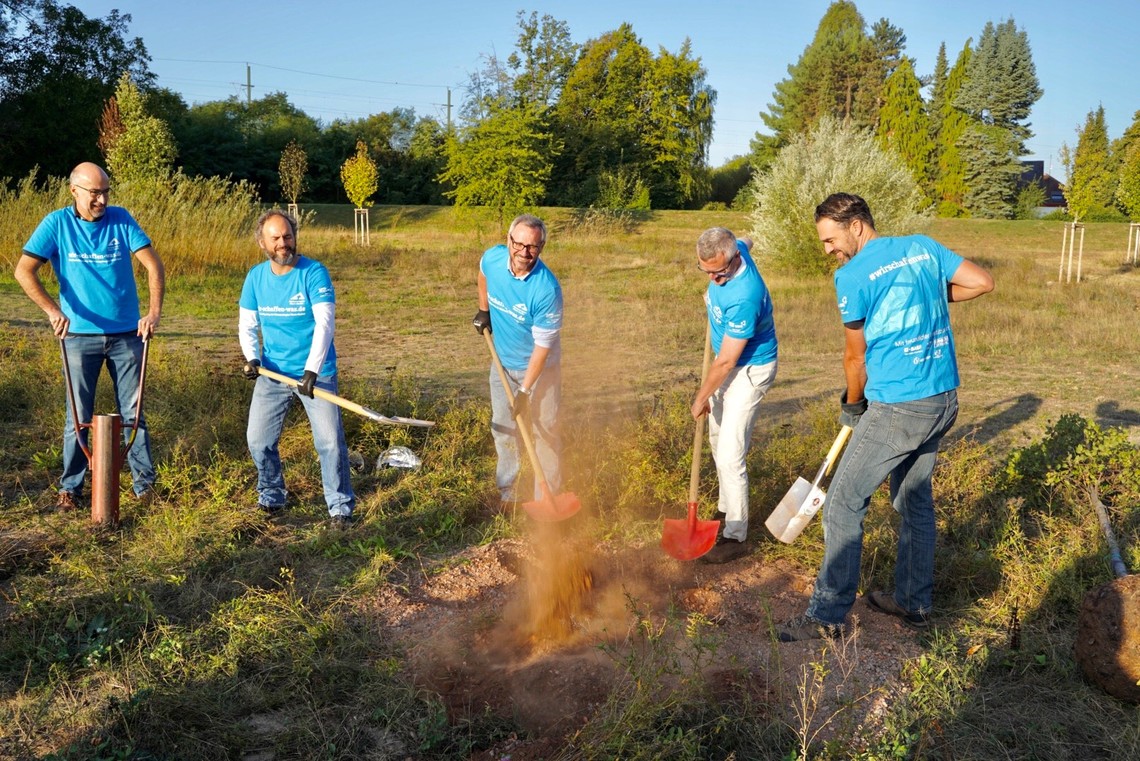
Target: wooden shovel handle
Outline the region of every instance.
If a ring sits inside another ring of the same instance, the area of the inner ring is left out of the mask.
[[[697,503],[701,462],[700,456],[703,440],[704,415],[696,420],[693,442],[692,463],[691,468],[688,504],[693,505]],[[708,375],[711,364],[711,325],[706,321],[706,328],[701,380],[702,387]]]
[[[553,497],[538,458],[536,450],[529,428],[529,422],[519,415],[515,420],[534,473],[539,481],[543,499],[552,499]],[[482,334],[486,340],[493,362],[512,408],[514,408],[514,394],[511,389],[509,379],[496,351],[490,330],[484,329]]]
[[[313,392],[314,396],[325,400],[345,409],[377,422],[395,425],[407,425],[417,427],[431,427],[436,424],[431,421],[427,421],[410,418],[384,416],[374,410],[317,387],[314,387]],[[271,379],[293,387],[299,387],[301,381],[267,369],[260,365],[257,372]]]

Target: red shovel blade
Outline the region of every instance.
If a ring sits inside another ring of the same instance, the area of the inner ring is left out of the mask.
[[[665,519],[661,543],[663,550],[672,557],[682,561],[695,559],[707,553],[715,545],[720,523],[714,520],[697,520],[697,503],[688,503],[688,514],[686,519]]]
[[[581,505],[579,498],[574,493],[566,493],[552,496],[547,490],[543,489],[543,499],[523,503],[522,507],[530,517],[537,521],[544,522],[555,522],[567,519],[579,512]]]

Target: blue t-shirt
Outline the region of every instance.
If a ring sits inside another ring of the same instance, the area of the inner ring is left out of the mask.
[[[767,364],[777,359],[777,341],[773,316],[773,307],[768,289],[746,247],[738,239],[737,246],[744,265],[732,278],[721,284],[710,281],[705,296],[706,308],[711,327],[711,340],[713,351],[719,354],[724,336],[748,340],[737,362],[737,366]]]
[[[327,268],[322,264],[301,255],[290,271],[281,275],[273,274],[270,261],[262,262],[251,269],[244,282],[239,304],[244,309],[254,310],[258,313],[262,342],[261,362],[265,368],[293,377],[302,377],[311,348],[316,327],[312,306],[321,303],[335,303],[334,289]],[[331,343],[319,376],[335,375],[337,371],[335,345]]]
[[[525,277],[517,279],[508,267],[509,253],[505,243],[487,249],[480,261],[480,270],[486,279],[494,345],[504,367],[513,370],[525,370],[535,347],[533,330],[556,333],[561,329],[563,314],[562,292],[557,278],[540,258]],[[556,339],[546,360],[548,366],[560,362],[560,342]]]
[[[845,324],[862,320],[867,345],[866,362],[868,381],[865,391],[866,398],[876,402],[893,403],[917,400],[948,391],[960,385],[948,308],[948,284],[964,259],[927,236],[915,235],[903,237],[881,237],[872,239],[849,261],[837,270],[834,277],[840,315]]]
[[[24,247],[24,252],[42,261],[50,262],[59,283],[59,307],[70,322],[69,333],[103,335],[137,331],[140,312],[132,258],[133,253],[150,245],[150,240],[129,213],[121,207],[107,206],[104,215],[95,221],[82,220],[72,206],[49,213],[40,223]]]

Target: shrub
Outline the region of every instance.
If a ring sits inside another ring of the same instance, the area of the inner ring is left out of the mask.
[[[824,256],[813,221],[814,208],[833,191],[855,193],[866,199],[874,215],[879,232],[885,234],[911,233],[924,228],[929,215],[920,212],[924,205],[924,197],[910,171],[898,157],[881,149],[868,131],[826,117],[808,134],[797,137],[783,149],[769,168],[754,180],[755,206],[751,216],[758,253],[784,268],[801,273],[827,273],[835,266],[832,258]]]

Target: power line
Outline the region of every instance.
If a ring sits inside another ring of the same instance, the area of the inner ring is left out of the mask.
[[[454,85],[428,84],[375,80],[320,73],[281,67],[250,61],[239,61],[196,59],[156,58],[152,60],[175,62],[257,66],[269,69],[310,76],[372,84],[414,87],[448,89]]]

